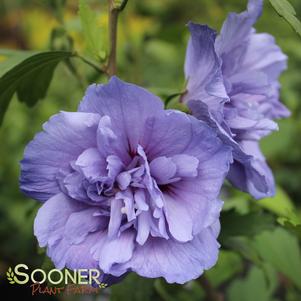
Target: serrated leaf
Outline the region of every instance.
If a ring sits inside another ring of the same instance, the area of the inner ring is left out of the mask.
[[[281,272],[294,282],[297,287],[301,289],[301,256],[298,241],[296,237],[287,231],[282,228],[277,228],[276,230],[262,233],[257,236],[256,237],[253,242],[253,246],[257,251],[262,259],[266,262],[270,263],[277,271]]]
[[[79,15],[83,32],[87,45],[89,51],[98,61],[103,55],[102,35],[104,34],[101,28],[97,24],[98,22],[96,13],[89,7],[86,0],[79,0]]]
[[[221,217],[221,234],[219,238],[223,244],[228,238],[238,236],[253,236],[265,230],[274,229],[274,220],[272,216],[261,212],[254,212],[242,215],[237,213],[234,211],[228,211],[226,212],[222,212]]]
[[[267,210],[274,213],[280,217],[286,218],[287,220],[291,221],[291,223],[295,224],[299,224],[301,223],[300,219],[295,212],[296,212],[296,209],[293,203],[290,199],[286,192],[281,188],[277,186],[277,189],[275,197],[269,198],[265,198],[258,201],[257,202],[258,205]]]
[[[279,15],[285,19],[290,25],[300,36],[301,38],[301,23],[297,17],[296,16],[296,12],[294,8],[290,3],[289,1],[285,0],[270,0],[270,2],[273,7]]]
[[[264,273],[257,267],[252,267],[249,273],[245,279],[240,279],[233,282],[230,286],[227,294],[229,300],[234,301],[251,301],[255,300],[266,301],[270,301],[271,295]]]
[[[301,225],[296,223],[292,222],[292,220],[282,217],[281,217],[276,220],[280,223],[280,224],[291,232],[300,240],[301,240]]]
[[[72,56],[72,53],[63,51],[52,51],[50,52],[44,52],[36,53],[24,59],[5,73],[0,79],[0,126],[2,122],[5,112],[14,93],[17,92],[18,97],[21,102],[25,102],[28,106],[32,106],[40,99],[44,98],[56,67],[59,62]]]

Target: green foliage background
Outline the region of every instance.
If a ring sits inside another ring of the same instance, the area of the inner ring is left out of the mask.
[[[225,204],[222,216],[221,251],[218,264],[203,277],[186,285],[168,285],[163,279],[149,280],[132,275],[111,289],[105,289],[99,296],[71,297],[80,300],[134,300],[192,301],[203,300],[209,296],[210,300],[249,301],[301,301],[301,257],[300,252],[301,224],[301,39],[283,19],[279,17],[269,2],[265,1],[264,13],[256,27],[258,31],[272,34],[289,58],[289,67],[282,77],[282,99],[292,112],[292,117],[279,122],[280,130],[262,141],[262,147],[276,178],[277,184],[277,194],[275,198],[256,201],[226,185],[222,193]],[[0,77],[33,53],[11,52],[12,49],[34,51],[75,51],[80,55],[60,62],[60,58],[49,66],[51,72],[58,64],[45,98],[38,101],[46,92],[41,82],[50,80],[43,70],[26,77],[25,84],[17,86],[19,77],[15,78],[9,83],[0,80],[0,115],[4,114],[5,108],[2,102],[11,84],[18,90],[18,96],[24,102],[18,102],[15,94],[6,112],[0,133],[0,277],[4,277],[8,267],[22,262],[32,267],[51,268],[43,250],[39,250],[32,230],[33,219],[40,204],[21,195],[18,187],[19,163],[25,146],[41,128],[42,124],[52,115],[61,110],[75,110],[88,84],[94,82],[105,82],[107,77],[98,70],[104,63],[108,51],[107,2],[102,0],[82,1],[80,16],[78,12],[78,0],[0,0]],[[190,20],[207,24],[218,30],[229,11],[244,11],[247,1],[237,0],[129,0],[125,10],[120,15],[118,34],[118,75],[125,80],[144,86],[166,99],[171,95],[181,92],[184,86],[183,67],[188,31],[185,25]],[[290,0],[300,18],[301,15],[301,0]],[[0,278],[0,289],[7,289],[4,278]],[[176,107],[175,99],[168,105]],[[58,298],[68,300],[67,296]]]

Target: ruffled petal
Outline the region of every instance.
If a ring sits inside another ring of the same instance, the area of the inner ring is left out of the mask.
[[[99,115],[90,113],[71,113],[63,112],[53,116],[43,127],[44,131],[37,134],[33,140],[28,145],[25,150],[24,158],[21,162],[21,166],[20,187],[22,191],[30,197],[43,201],[48,199],[56,194],[60,192],[57,176],[61,170],[68,169],[70,162],[74,161],[86,148],[96,147],[96,132],[99,120]]]
[[[65,225],[64,232],[64,238],[71,244],[79,244],[83,242],[89,234],[94,232],[103,231],[107,226],[108,222],[108,218],[104,217],[95,216],[95,212],[98,210],[94,207],[91,207],[86,209],[79,212],[75,212],[70,215]]]
[[[101,268],[98,260],[93,257],[93,250],[99,246],[99,244],[105,241],[107,236],[106,230],[108,222],[108,217],[97,215],[98,208],[85,205],[70,199],[63,194],[58,194],[47,201],[40,209],[35,220],[34,231],[41,247],[47,246],[47,254],[54,262],[56,268],[61,269],[65,267],[71,269],[97,269]],[[122,279],[121,274],[116,277],[112,275],[102,273],[99,281],[110,285],[120,281]],[[104,252],[108,251],[110,255],[118,261],[114,256],[116,249],[112,249],[108,250],[113,243],[109,243],[105,247]],[[104,266],[106,265],[105,256],[102,262]],[[126,249],[123,248],[124,254],[126,254]],[[109,257],[108,253],[106,256]]]
[[[141,276],[151,278],[164,277],[168,283],[178,283],[182,284],[193,279],[197,278],[202,274],[204,270],[211,268],[215,264],[217,260],[219,245],[216,239],[216,231],[218,230],[218,226],[214,224],[214,229],[210,227],[206,229],[199,234],[192,240],[186,243],[178,242],[172,239],[167,240],[158,238],[154,238],[148,239],[146,243],[142,246],[137,246],[131,259],[122,265],[124,270],[128,269],[135,272]]]
[[[121,233],[119,237],[111,239],[107,237],[99,241],[92,249],[93,258],[98,261],[100,268],[106,273],[111,274],[115,276],[120,276],[129,270],[122,265],[132,258],[134,247],[134,238],[135,236],[133,232],[128,230]]]
[[[99,231],[96,235],[95,232],[104,226],[101,217],[93,217],[92,209],[81,203],[70,199],[61,192],[47,201],[39,210],[34,223],[34,232],[41,247],[47,246],[48,255],[53,261],[57,268],[69,267],[73,269],[81,266],[86,268],[91,266],[96,267],[97,265],[91,256],[89,256],[89,251],[93,245],[98,241]],[[91,221],[87,224],[87,218]]]
[[[206,103],[210,108],[217,118],[221,118],[222,110],[224,102],[228,100],[228,96],[225,89],[221,69],[221,63],[215,52],[214,44],[216,35],[215,31],[206,26],[196,24],[189,22],[189,28],[191,33],[191,37],[188,43],[186,54],[185,67],[185,74],[187,81],[187,91],[183,96],[182,101],[187,102],[190,100],[200,100]]]
[[[191,235],[195,235],[211,224],[212,216],[216,218],[218,217],[223,203],[217,199],[220,192],[220,188],[223,183],[223,178],[229,169],[229,165],[223,165],[218,157],[225,155],[221,153],[215,156],[216,161],[220,163],[220,169],[217,163],[215,167],[210,164],[201,164],[202,170],[197,180],[184,180],[171,184],[164,197],[165,206],[164,206],[169,227],[169,229],[174,238],[180,241],[187,241],[191,239]]]
[[[146,133],[141,140],[141,144],[150,162],[154,159],[161,156],[172,157],[180,154],[192,156],[201,161],[208,159],[216,151],[221,148],[225,148],[229,152],[229,156],[225,156],[225,161],[231,161],[230,148],[222,144],[215,131],[207,125],[193,117],[178,111],[166,111],[166,114],[151,119],[146,123],[144,132]]]
[[[169,182],[175,175],[177,171],[177,166],[173,161],[171,158],[169,158],[161,156],[154,159],[150,164],[150,170],[152,177],[154,177],[158,185],[159,184],[160,185],[169,183]]]
[[[94,180],[98,179],[107,174],[106,169],[107,166],[106,161],[100,154],[97,148],[88,148],[78,157],[75,163],[75,164],[81,171],[85,177],[85,178],[90,180]]]
[[[89,87],[83,100],[79,106],[79,111],[97,113],[103,116],[108,116],[111,121],[111,128],[118,138],[118,142],[127,152],[135,152],[143,130],[143,126],[147,118],[163,113],[163,104],[160,99],[146,90],[133,84],[125,83],[116,77],[112,77],[109,83],[105,85],[92,85]]]
[[[262,12],[263,0],[249,0],[248,5],[248,10],[243,12],[239,14],[235,13],[230,13],[227,18],[222,27],[220,35],[217,38],[216,45],[216,49],[219,56],[221,56],[224,61],[233,62],[233,60],[239,59],[233,55],[233,52],[236,48],[241,46],[249,37],[253,30],[252,27],[261,14]]]
[[[187,208],[185,200],[181,200],[174,197],[173,198],[171,193],[166,193],[164,196],[164,210],[170,232],[173,237],[177,240],[183,242],[187,242],[193,239],[192,231],[193,233],[193,220],[189,213],[189,209]]]
[[[228,175],[228,179],[236,186],[240,189],[251,194],[254,198],[259,199],[265,197],[269,197],[275,195],[275,185],[273,175],[264,158],[259,148],[258,142],[254,141],[245,141],[241,142],[242,149],[247,153],[252,153],[252,161],[248,164],[243,164],[239,162],[235,161],[231,167]]]
[[[264,33],[258,34],[252,34],[250,37],[248,47],[242,64],[242,68],[246,70],[259,70],[267,75],[270,81],[277,80],[279,76],[287,67],[287,56],[281,51],[280,47],[276,45],[274,37],[268,34]]]
[[[238,143],[231,137],[231,133],[227,132],[224,128],[214,120],[210,114],[206,105],[198,101],[189,101],[189,106],[192,111],[194,116],[208,123],[215,130],[222,141],[227,145],[231,146],[233,153],[234,163],[231,165],[229,173],[227,176],[231,183],[240,189],[251,194],[254,198],[260,198],[273,195],[274,189],[274,183],[272,174],[258,148],[258,142],[254,141],[253,143],[246,141]],[[257,130],[256,134],[259,134]],[[253,147],[257,144],[257,147]]]

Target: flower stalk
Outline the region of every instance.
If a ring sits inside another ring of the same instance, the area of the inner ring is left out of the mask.
[[[127,0],[119,1],[113,0],[109,0],[109,53],[107,69],[107,74],[110,76],[115,75],[117,71],[116,57],[117,49],[117,34],[118,18],[119,12],[121,12],[124,8],[127,2]]]

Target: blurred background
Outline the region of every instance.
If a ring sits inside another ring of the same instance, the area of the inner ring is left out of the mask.
[[[206,274],[206,282],[196,280],[184,286],[166,284],[162,279],[148,280],[133,276],[128,276],[123,283],[101,291],[100,295],[74,296],[33,296],[38,300],[143,300],[184,301],[205,300],[205,295],[213,300],[243,301],[247,300],[270,301],[274,300],[301,301],[301,286],[300,227],[294,227],[301,218],[301,40],[285,21],[276,14],[269,2],[265,1],[264,13],[256,26],[258,31],[272,34],[289,58],[289,67],[281,78],[282,88],[281,97],[292,113],[291,118],[279,121],[280,130],[262,141],[262,147],[276,178],[277,194],[274,200],[267,200],[257,203],[244,194],[226,187],[224,193],[225,209],[244,214],[252,211],[269,212],[285,226],[250,238],[247,244],[234,247],[224,246],[221,253],[218,265]],[[26,145],[41,128],[42,124],[52,115],[61,110],[75,111],[88,83],[106,81],[105,77],[80,60],[74,60],[71,66],[62,62],[57,68],[46,97],[31,108],[13,98],[6,113],[0,132],[0,294],[5,290],[12,296],[28,296],[32,293],[28,287],[8,284],[4,274],[9,267],[24,262],[33,269],[37,267],[51,268],[51,262],[46,258],[43,250],[39,250],[32,230],[33,220],[39,205],[36,201],[31,200],[22,195],[18,187],[19,163]],[[118,75],[123,79],[146,87],[164,98],[182,90],[184,86],[183,66],[188,33],[186,25],[189,20],[208,24],[218,31],[229,11],[239,12],[245,9],[247,1],[237,0],[129,0],[125,9],[120,15],[118,33]],[[0,49],[32,50],[73,49],[87,57],[91,56],[78,14],[78,0],[68,0],[58,10],[55,1],[48,0],[0,0]],[[97,27],[101,33],[99,37],[102,49],[100,60],[105,58],[107,51],[107,2],[102,0],[85,1],[91,6],[97,17]],[[301,0],[290,0],[297,12],[301,17]],[[0,70],[6,67],[6,57],[0,52]],[[290,222],[285,221],[288,216],[292,218]],[[215,292],[210,298],[210,291]]]

